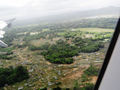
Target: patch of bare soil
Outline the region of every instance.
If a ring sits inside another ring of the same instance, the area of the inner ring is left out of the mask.
[[[80,71],[73,72],[67,75],[63,78],[62,79],[62,80],[69,79],[73,79],[71,80],[76,79],[80,77],[81,77],[82,73],[83,75],[83,70],[78,70]]]
[[[90,66],[88,65],[83,66],[85,67],[82,66],[78,68],[74,68],[74,69],[69,71],[65,76],[60,79],[60,80],[62,83],[61,87],[63,87],[63,88],[67,86],[67,87],[72,88],[74,85],[74,81],[76,80],[80,80],[80,79],[82,75],[84,70]]]
[[[95,84],[96,82],[98,77],[97,76],[93,76],[91,80],[91,83]]]

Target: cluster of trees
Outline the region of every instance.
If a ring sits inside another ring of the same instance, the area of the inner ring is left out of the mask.
[[[69,32],[68,32],[64,34],[64,36],[66,39],[73,38],[77,35],[75,31],[75,33]]]
[[[0,59],[5,59],[9,60],[13,58],[13,56],[8,56],[10,55],[2,54],[4,55],[0,55]]]
[[[72,57],[76,55],[78,55],[78,50],[76,46],[70,46],[70,44],[68,44],[64,41],[63,40],[59,40],[55,43],[57,44],[50,45],[49,43],[45,43],[44,45],[40,46],[36,47],[38,46],[32,46],[32,45],[28,48],[33,51],[38,50],[43,50],[41,54],[45,57],[45,59],[51,62],[51,63],[62,64],[69,64],[73,63],[73,58]]]
[[[104,45],[99,43],[100,42],[96,42],[96,43],[89,44],[86,46],[82,48],[81,47],[81,52],[88,52],[86,53],[95,52],[99,50],[99,49],[104,47]]]
[[[103,33],[95,34],[95,38],[91,38],[95,41],[101,40],[108,39],[110,40],[112,36],[112,33],[110,32],[105,32]]]
[[[82,52],[89,53],[98,51],[99,49],[104,47],[103,43],[98,41],[95,41],[91,39],[83,39],[79,37],[76,38],[72,41],[74,42],[77,47],[78,45],[79,51],[80,52]]]
[[[78,51],[77,47],[73,46],[71,46],[62,40],[58,40],[57,43],[50,46],[49,47],[47,50],[42,52],[41,54],[44,55],[45,59],[51,62],[51,63],[62,64],[69,64],[73,63],[73,58],[72,57],[76,55],[78,55]]]
[[[42,50],[42,53],[41,53],[45,58],[47,60],[51,62],[51,63],[62,64],[68,64],[73,63],[73,58],[71,57],[78,55],[78,53],[82,52],[89,53],[98,51],[99,49],[104,47],[104,45],[102,43],[94,41],[95,40],[89,39],[83,39],[79,37],[76,37],[73,41],[74,43],[75,44],[71,46],[71,45],[66,42],[62,40],[61,39],[56,42],[56,44],[50,45],[49,43],[45,43],[44,45],[36,47],[37,46],[33,46],[31,45],[30,44],[29,49],[33,51],[38,50]]]
[[[77,37],[73,39],[73,42],[76,46],[81,48],[86,45],[86,42],[87,44],[89,40],[87,39],[82,39],[81,37]]]
[[[8,59],[9,60],[13,58],[12,54],[13,54],[12,50],[14,49],[12,48],[0,48],[1,54],[0,55],[0,59]]]
[[[36,46],[30,45],[29,48],[31,51],[40,50],[41,50],[41,47],[40,46]]]
[[[6,84],[11,85],[9,84],[14,84],[14,83],[22,81],[29,78],[29,76],[28,72],[26,68],[22,66],[18,66],[15,68],[11,67],[7,68],[0,68],[0,87],[2,87]]]

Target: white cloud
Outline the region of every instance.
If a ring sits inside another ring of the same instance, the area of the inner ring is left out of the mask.
[[[12,16],[25,16],[39,14],[41,16],[60,13],[64,12],[68,12],[77,10],[81,10],[81,11],[83,10],[94,9],[110,6],[120,6],[120,1],[118,0],[0,0],[0,9],[2,12],[0,14],[1,17],[5,17],[6,14],[8,14]],[[4,9],[4,10],[1,9],[5,8]]]

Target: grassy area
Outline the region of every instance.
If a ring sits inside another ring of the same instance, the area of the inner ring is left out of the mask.
[[[101,33],[108,32],[113,32],[114,30],[113,29],[109,29],[97,28],[79,28],[74,30],[76,31],[89,32],[96,32],[100,33],[103,32]]]

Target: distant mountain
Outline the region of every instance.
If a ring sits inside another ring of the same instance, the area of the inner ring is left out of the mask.
[[[46,17],[46,21],[47,19],[50,20],[64,20],[79,19],[83,18],[98,17],[111,17],[109,16],[114,17],[118,17],[120,14],[120,7],[114,7],[110,6],[112,7],[107,7],[99,9],[94,10],[82,11],[78,11],[66,13],[61,14],[57,15],[53,15],[53,16]],[[44,17],[43,19],[45,19]]]
[[[112,7],[107,7],[93,10],[83,11],[77,11],[66,13],[55,15],[48,16],[44,17],[40,18],[42,17],[30,18],[25,20],[24,23],[28,23],[33,24],[38,23],[36,24],[40,23],[44,23],[59,22],[70,21],[74,20],[78,20],[86,18],[102,18],[100,17],[104,18],[102,17],[107,18],[113,17],[111,18],[115,17],[113,18],[118,18],[120,14],[120,7],[116,7],[110,6]]]

